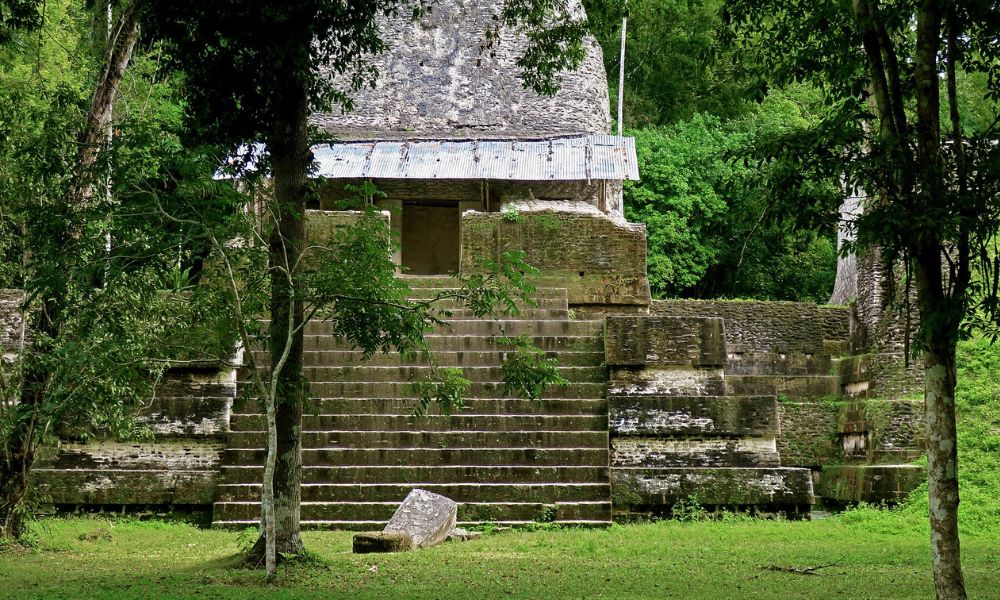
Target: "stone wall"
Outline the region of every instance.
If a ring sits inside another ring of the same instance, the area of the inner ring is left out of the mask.
[[[645,310],[650,298],[648,280],[646,276],[646,246],[644,226],[620,222],[592,212],[572,212],[561,210],[534,210],[509,214],[468,211],[462,214],[462,244],[461,269],[467,272],[477,270],[477,256],[497,260],[504,251],[519,250],[526,252],[525,260],[539,270],[549,287],[567,287],[571,306],[594,306],[606,309]]]
[[[154,395],[140,414],[139,422],[147,426],[152,434],[152,439],[136,441],[97,438],[87,441],[64,440],[41,451],[33,478],[45,502],[60,505],[210,505],[214,500],[236,386],[233,369],[202,369],[170,371],[156,387]]]
[[[650,307],[651,314],[676,316],[709,316],[722,318],[726,321],[727,341],[730,352],[765,352],[823,354],[823,342],[827,332],[837,334],[846,329],[847,313],[834,310],[829,310],[821,313],[816,304],[789,302],[688,300],[654,300]]]
[[[310,121],[325,132],[341,136],[369,137],[381,135],[462,135],[587,132],[602,133],[611,130],[608,90],[601,49],[593,38],[586,37],[584,60],[578,69],[561,75],[559,90],[553,97],[543,97],[524,87],[516,62],[528,45],[522,32],[502,27],[495,46],[485,51],[481,48],[488,30],[496,26],[501,4],[482,0],[449,0],[432,3],[423,17],[414,20],[406,9],[397,16],[381,19],[380,28],[389,48],[369,61],[380,73],[374,86],[350,93],[357,107],[351,112],[316,113]],[[584,11],[579,0],[570,0],[566,8],[582,16]]]
[[[128,441],[97,437],[88,440],[62,439],[40,450],[32,478],[43,502],[60,505],[208,505],[213,502],[236,387],[234,370],[214,359],[197,368],[175,369],[167,372],[155,387],[153,396],[143,404],[138,420],[152,435],[147,439]],[[9,361],[20,347],[21,328],[20,305],[24,296],[21,290],[0,290],[0,347]]]

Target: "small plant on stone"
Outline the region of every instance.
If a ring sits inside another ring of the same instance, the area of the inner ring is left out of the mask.
[[[553,523],[556,519],[556,506],[552,504],[546,504],[541,509],[535,519],[536,522],[541,523]]]
[[[524,218],[519,211],[516,206],[512,204],[507,204],[502,210],[502,217],[504,221],[514,223],[520,223],[524,221]]]
[[[692,494],[673,505],[671,512],[673,520],[684,522],[695,522],[704,521],[709,518],[709,513],[701,503],[696,495]]]

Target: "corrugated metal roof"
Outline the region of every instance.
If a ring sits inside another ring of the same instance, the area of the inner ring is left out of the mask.
[[[597,180],[639,180],[634,138],[598,134],[538,139],[499,140],[431,140],[357,141],[322,144],[313,147],[316,165],[315,176],[333,179],[461,179],[546,181]]]

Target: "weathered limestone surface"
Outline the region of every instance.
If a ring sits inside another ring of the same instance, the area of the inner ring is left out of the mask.
[[[655,300],[650,307],[651,314],[665,316],[721,317],[725,322],[727,344],[729,352],[776,352],[783,353],[822,354],[826,331],[843,328],[831,322],[841,318],[846,319],[846,313],[828,311],[822,315],[815,304],[792,302],[686,300]]]
[[[773,397],[661,396],[644,396],[638,397],[614,396],[609,399],[609,415],[610,431],[616,435],[662,435],[725,436],[738,437],[772,435],[778,430],[777,416],[774,408]]]
[[[504,27],[494,48],[480,51],[487,30],[495,26],[501,3],[478,0],[448,0],[431,4],[423,17],[414,21],[407,10],[381,21],[382,38],[388,42],[389,49],[369,62],[380,71],[376,86],[351,93],[357,107],[353,112],[315,113],[310,122],[326,132],[340,136],[407,135],[433,135],[538,134],[576,132],[605,132],[611,129],[607,81],[600,48],[593,38],[586,39],[586,57],[578,70],[562,74],[559,92],[549,99],[524,88],[516,62],[528,44],[523,34]],[[567,2],[567,9],[583,16],[583,8],[579,0]]]
[[[34,481],[48,501],[57,504],[111,504],[134,505],[161,504],[167,505],[184,504],[204,505],[212,503],[219,477],[232,404],[237,389],[230,370],[211,369],[170,371],[156,387],[155,395],[141,411],[139,421],[147,426],[154,435],[152,440],[140,442],[122,442],[106,439],[97,439],[86,442],[62,441],[56,447],[46,447],[40,455]]]
[[[770,468],[763,469],[749,468],[721,468],[690,467],[686,468],[664,469],[621,468],[612,470],[613,501],[618,505],[656,506],[668,506],[695,496],[701,504],[720,506],[801,506],[807,508],[813,501],[811,473],[806,469]]]
[[[818,487],[819,493],[824,497],[843,502],[899,502],[905,499],[907,495],[926,480],[926,468],[918,465],[906,464],[898,465],[837,465],[824,467],[821,472]]]
[[[648,280],[646,276],[646,246],[644,225],[620,223],[608,217],[582,212],[563,212],[552,210],[520,212],[515,216],[500,213],[466,212],[461,215],[462,238],[461,271],[468,272],[478,271],[477,256],[497,260],[506,251],[523,251],[527,262],[539,269],[548,286],[566,288],[571,306],[587,305],[604,307],[613,311],[618,306],[646,308],[650,300]]]
[[[433,546],[446,540],[449,534],[455,527],[457,519],[457,504],[448,498],[422,489],[414,489],[405,499],[384,529],[383,533],[404,533],[410,536],[415,547],[422,548]]]
[[[23,290],[0,289],[0,358],[8,355],[12,356],[21,346],[23,328],[23,323],[20,308],[24,298]]]
[[[605,355],[608,366],[668,366],[681,365],[695,367],[723,367],[726,363],[727,333],[722,319],[698,317],[692,318],[611,316],[607,318]]]

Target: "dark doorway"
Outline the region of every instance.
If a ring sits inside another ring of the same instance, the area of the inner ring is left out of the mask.
[[[402,213],[402,264],[405,268],[404,273],[416,275],[434,275],[451,273],[459,270],[460,240],[460,215],[458,202],[421,202],[404,202]]]

